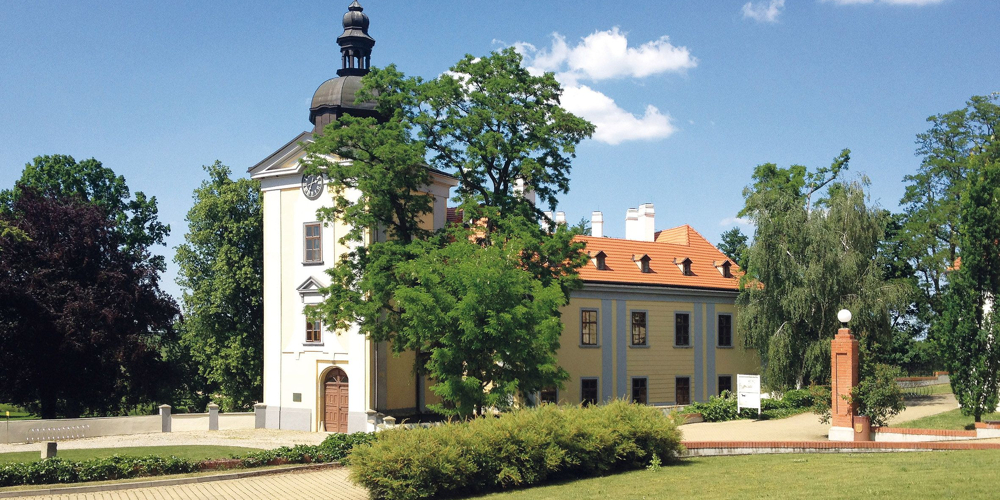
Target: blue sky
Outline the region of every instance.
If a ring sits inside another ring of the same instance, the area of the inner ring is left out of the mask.
[[[478,55],[510,45],[522,48],[531,67],[555,71],[568,90],[563,103],[598,124],[598,134],[579,148],[570,192],[559,205],[571,222],[602,209],[608,236],[623,236],[625,209],[650,201],[656,205],[657,229],[689,223],[713,242],[732,225],[754,166],[764,162],[826,166],[843,147],[852,148],[851,174],[870,176],[874,201],[894,210],[904,190],[903,176],[916,170],[914,136],[927,128],[926,117],[962,107],[969,96],[1000,91],[1000,60],[995,28],[1000,24],[1000,3],[993,0],[810,0],[609,2],[605,1],[440,1],[362,0],[376,43],[372,61],[378,67],[394,61],[404,73],[434,78],[466,53]],[[238,174],[308,128],[308,106],[314,90],[340,66],[335,40],[349,0],[292,2],[202,1],[150,2],[8,2],[0,13],[0,188],[10,187],[34,155],[62,153],[81,159],[94,157],[126,178],[130,188],[158,197],[161,219],[173,228],[165,255],[182,242],[193,190],[205,178],[201,166],[220,159]],[[171,263],[164,288],[179,296]]]

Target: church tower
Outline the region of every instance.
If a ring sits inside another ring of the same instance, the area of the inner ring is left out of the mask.
[[[358,117],[378,117],[374,102],[368,101],[359,104],[355,104],[356,94],[361,87],[362,77],[369,72],[371,55],[375,40],[368,34],[369,18],[363,11],[363,7],[355,0],[349,7],[342,20],[344,31],[336,40],[340,46],[342,67],[337,72],[337,77],[324,82],[314,93],[310,110],[310,120],[314,125],[313,134],[322,134],[324,127],[343,114],[348,114]]]

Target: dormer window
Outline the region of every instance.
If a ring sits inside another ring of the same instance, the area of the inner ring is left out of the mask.
[[[606,263],[606,258],[607,254],[603,251],[599,251],[597,254],[592,256],[592,262],[598,270],[607,270]]]
[[[732,261],[726,260],[721,262],[717,261],[714,261],[713,264],[723,277],[728,278],[733,278],[731,271]]]
[[[674,262],[685,276],[692,276],[693,274],[691,267],[692,260],[686,257],[682,259],[678,258],[674,258]]]
[[[636,254],[637,255],[633,255],[632,259],[637,265],[642,273],[650,273],[651,271],[649,263],[650,263],[651,259],[648,255],[642,254],[641,256]]]

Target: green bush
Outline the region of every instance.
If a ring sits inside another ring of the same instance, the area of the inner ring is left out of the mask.
[[[115,456],[76,462],[58,458],[52,458],[34,462],[0,464],[0,487],[30,484],[48,484],[111,480],[160,475],[193,472],[198,470],[198,463],[174,457],[165,458],[156,456],[134,457],[114,455]]]
[[[281,447],[276,449],[251,452],[234,458],[241,460],[242,466],[248,468],[264,466],[276,461],[283,461],[287,463],[321,463],[337,461],[346,461],[347,455],[354,446],[372,443],[378,435],[371,433],[357,432],[352,434],[331,434],[319,445],[297,445],[293,447]]]
[[[707,422],[727,421],[739,418],[757,419],[758,415],[756,409],[743,409],[737,414],[737,399],[735,395],[727,391],[719,396],[711,396],[707,402],[698,402],[690,404],[685,411],[695,413],[700,413]],[[762,399],[759,419],[775,419],[788,417],[810,409],[813,403],[813,395],[807,390],[792,390],[785,393],[781,399],[769,398]]]
[[[134,457],[115,455],[111,457],[76,462],[58,458],[54,458],[33,462],[1,464],[0,469],[0,487],[33,484],[52,484],[112,480],[194,472],[200,469],[202,462],[190,461],[172,456],[166,458],[155,456]],[[319,445],[314,446],[304,445],[252,452],[238,458],[242,467],[252,468],[267,465],[275,461],[294,463],[343,461],[353,446],[374,442],[376,434],[362,433],[347,434],[331,434]]]
[[[465,422],[418,429],[397,429],[381,432],[373,444],[356,447],[350,454],[352,479],[366,487],[373,498],[396,499],[413,499],[491,491],[536,484],[553,479],[594,476],[615,471],[646,467],[654,456],[670,460],[680,451],[680,436],[673,421],[656,408],[616,401],[606,405],[585,407],[548,405]]]
[[[796,390],[789,390],[784,393],[781,400],[787,404],[791,408],[810,408],[814,405],[813,396],[809,389],[800,389]]]

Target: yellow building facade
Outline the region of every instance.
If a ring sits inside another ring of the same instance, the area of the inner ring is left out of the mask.
[[[688,225],[655,232],[653,205],[644,205],[627,214],[625,239],[602,237],[603,215],[595,212],[592,227],[595,236],[581,237],[592,260],[580,271],[584,289],[572,292],[569,304],[562,309],[564,327],[557,359],[571,377],[559,391],[543,391],[542,400],[577,403],[626,398],[654,405],[689,404],[734,388],[737,374],[758,374],[760,362],[754,350],[746,348],[743,335],[737,330],[735,300],[738,290],[738,267]]]

